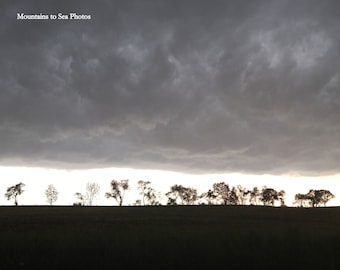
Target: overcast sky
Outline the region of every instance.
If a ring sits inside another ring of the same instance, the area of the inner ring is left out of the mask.
[[[0,161],[3,166],[10,165],[72,169],[76,168],[123,167],[169,170],[190,173],[215,173],[238,172],[249,174],[277,174],[296,173],[304,175],[324,175],[340,173],[340,1],[255,1],[173,0],[129,1],[0,1]],[[28,14],[75,13],[91,15],[92,20],[17,20],[17,12]]]

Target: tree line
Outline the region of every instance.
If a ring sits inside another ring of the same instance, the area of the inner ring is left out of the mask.
[[[139,206],[154,205],[162,205],[161,200],[165,194],[167,201],[166,205],[257,205],[272,206],[276,205],[285,206],[285,190],[276,191],[275,189],[264,186],[260,190],[257,186],[250,190],[239,185],[231,187],[225,182],[214,183],[211,189],[201,194],[194,188],[176,184],[170,187],[168,193],[162,194],[151,187],[151,182],[140,180],[137,187],[139,191],[140,198],[135,201],[133,205]],[[299,193],[295,195],[294,205],[298,207],[316,207],[325,206],[329,201],[336,197],[328,190],[317,190],[311,189],[308,193],[304,194]],[[106,199],[113,199],[119,207],[123,205],[126,192],[130,189],[129,180],[112,180],[110,183],[110,191],[105,193]],[[94,201],[100,194],[100,186],[96,183],[86,183],[86,193],[75,192],[76,202],[72,205],[77,206],[92,206]],[[14,205],[18,206],[18,198],[24,191],[25,184],[19,183],[8,188],[4,196],[9,200],[14,200]],[[47,204],[52,205],[57,201],[59,193],[53,185],[48,185],[45,193]]]

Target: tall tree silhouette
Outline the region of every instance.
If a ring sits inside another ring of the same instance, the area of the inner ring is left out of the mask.
[[[26,185],[22,183],[20,183],[18,184],[7,188],[7,193],[6,191],[5,196],[8,200],[13,199],[14,199],[14,203],[17,207],[18,203],[18,199],[16,198],[24,192],[23,187]]]
[[[125,191],[129,189],[129,187],[128,180],[123,180],[119,181],[115,180],[112,180],[110,184],[111,186],[111,192],[107,192],[105,195],[106,198],[112,198],[116,200],[119,206],[122,206],[124,198],[125,192]]]
[[[213,186],[213,192],[216,198],[222,201],[224,205],[230,204],[229,203],[230,189],[228,184],[227,184],[223,182],[219,182],[221,183],[214,183]]]
[[[261,193],[259,189],[257,188],[259,187],[254,187],[250,192],[249,197],[249,201],[251,205],[258,205],[259,200],[261,196]]]
[[[240,185],[237,185],[237,195],[239,202],[241,205],[245,205],[250,195],[250,191],[249,191],[245,188]]]
[[[278,199],[280,202],[281,206],[285,206],[285,198],[286,192],[283,190],[281,190],[277,193]]]
[[[98,195],[100,191],[100,186],[96,183],[87,183],[86,186],[86,193],[84,197],[85,204],[89,206],[92,206],[94,200]]]
[[[52,185],[49,185],[45,192],[46,198],[47,198],[47,202],[51,205],[58,199],[58,192],[56,188]]]
[[[141,196],[142,194],[142,198],[141,203],[145,206],[147,202],[150,205],[157,205],[161,203],[157,200],[158,195],[156,191],[152,188],[150,186],[151,182],[149,181],[145,181],[141,180],[139,181],[138,182],[138,188],[140,191]]]
[[[229,193],[228,200],[228,204],[231,205],[238,205],[240,201],[240,200],[237,189],[238,188],[232,187],[231,191]]]

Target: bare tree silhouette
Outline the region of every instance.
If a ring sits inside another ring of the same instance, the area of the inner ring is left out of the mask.
[[[86,193],[84,199],[84,201],[85,205],[92,206],[94,199],[99,195],[100,191],[100,186],[96,183],[87,183],[86,188]]]

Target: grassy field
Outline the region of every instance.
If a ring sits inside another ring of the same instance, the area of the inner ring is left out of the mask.
[[[255,268],[270,269],[281,268],[294,269],[300,267],[304,269],[340,269],[340,208],[321,208],[313,209],[234,206],[188,206],[164,207],[0,207],[0,269],[64,269],[68,266],[72,269],[112,269],[116,268],[161,269],[190,269],[201,268],[244,269]]]

